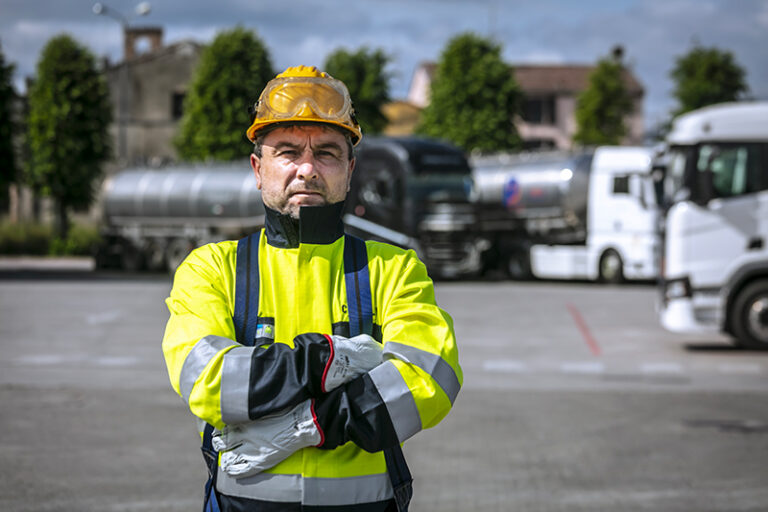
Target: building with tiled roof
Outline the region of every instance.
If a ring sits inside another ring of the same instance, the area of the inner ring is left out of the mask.
[[[526,148],[546,148],[569,149],[572,144],[571,140],[576,130],[575,110],[578,96],[588,87],[590,73],[594,70],[596,66],[582,65],[549,65],[520,64],[511,66],[511,70],[524,96],[521,118],[514,121]],[[627,119],[628,134],[624,142],[628,144],[642,144],[644,126],[642,104],[644,93],[643,87],[631,71],[625,69],[624,80],[634,104],[634,111]],[[438,66],[433,62],[423,62],[417,68],[413,75],[408,95],[408,101],[421,108],[428,106],[431,82]]]

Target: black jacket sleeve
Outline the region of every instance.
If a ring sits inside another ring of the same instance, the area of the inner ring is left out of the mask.
[[[344,385],[339,387],[317,399],[314,404],[317,421],[324,438],[321,449],[333,449],[350,441],[369,452],[377,452],[398,444],[398,439],[385,404],[371,379],[366,373]]]
[[[275,413],[296,405],[307,399],[322,395],[321,384],[331,353],[330,343],[324,335],[317,333],[308,333],[295,336],[293,349],[283,343],[276,343],[264,348],[257,348],[253,353],[251,361],[248,397],[248,412],[250,419],[254,420],[269,414]]]

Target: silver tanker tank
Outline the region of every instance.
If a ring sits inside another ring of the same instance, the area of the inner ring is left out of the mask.
[[[254,175],[249,165],[243,165],[198,168],[194,167],[157,170],[141,169],[124,171],[108,179],[104,186],[104,213],[111,223],[130,222],[138,217],[162,219],[164,223],[171,219],[215,218],[222,219],[244,219],[263,220],[264,211]]]
[[[183,166],[159,169],[128,169],[105,180],[102,193],[104,225],[103,232],[105,243],[97,255],[97,265],[101,267],[120,267],[130,269],[145,267],[175,269],[192,248],[210,242],[238,238],[263,226],[265,213],[253,173],[247,161],[235,164],[207,164],[203,166]]]
[[[589,172],[592,153],[571,154],[567,153],[545,153],[533,155],[498,155],[473,159],[473,199],[484,213],[482,217],[486,229],[492,230],[496,228],[507,229],[510,223],[518,223],[527,233],[544,235],[556,233],[566,241],[577,242],[584,236],[586,224]]]

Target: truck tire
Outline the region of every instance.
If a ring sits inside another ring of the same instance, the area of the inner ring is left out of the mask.
[[[624,282],[623,263],[621,256],[614,249],[607,249],[600,258],[598,271],[599,279],[602,283],[617,284]]]
[[[528,251],[516,251],[509,255],[507,262],[507,272],[509,277],[514,280],[523,281],[531,280],[533,276],[531,267],[530,257]]]
[[[144,258],[142,252],[130,242],[126,241],[121,246],[120,265],[121,269],[130,272],[138,272],[144,268]]]
[[[98,270],[120,268],[120,263],[115,255],[111,245],[105,241],[99,244],[94,252],[94,261],[95,269]]]
[[[172,275],[177,268],[185,259],[195,246],[190,240],[177,238],[169,242],[166,248],[165,260],[166,260],[168,270]]]
[[[150,240],[144,243],[142,250],[144,257],[144,265],[147,270],[154,272],[164,271],[166,269],[165,252],[165,244],[160,242],[157,240]]]
[[[740,291],[732,303],[730,314],[732,331],[738,346],[749,349],[768,350],[768,279],[760,279],[749,284]]]

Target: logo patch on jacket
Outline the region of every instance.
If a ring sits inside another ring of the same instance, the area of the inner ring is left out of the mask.
[[[264,338],[270,339],[274,339],[274,326],[269,324],[257,324],[256,332],[255,335],[255,339]]]

